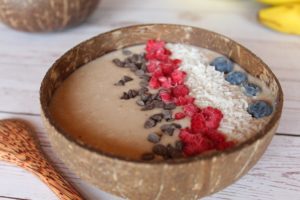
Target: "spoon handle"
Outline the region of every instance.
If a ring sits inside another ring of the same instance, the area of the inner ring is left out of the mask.
[[[83,200],[84,198],[62,177],[49,162],[44,155],[41,150],[35,138],[27,124],[19,120],[0,120],[0,159],[14,164],[23,168],[31,172],[37,176],[56,194],[59,199],[64,200]]]

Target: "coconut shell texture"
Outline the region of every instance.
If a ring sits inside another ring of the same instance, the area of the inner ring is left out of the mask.
[[[7,25],[13,28],[21,31],[34,32],[46,32],[58,30],[79,24],[85,20],[95,9],[100,0],[0,0],[0,20]]]
[[[40,96],[43,120],[53,146],[56,152],[65,163],[72,170],[80,177],[103,190],[124,198],[134,200],[162,200],[166,199],[187,200],[195,200],[223,189],[237,180],[252,168],[266,150],[277,128],[282,110],[283,100],[282,90],[277,79],[268,67],[258,57],[242,46],[226,37],[203,29],[187,26],[159,24],[148,24],[128,27],[101,34],[76,46],[57,60],[47,73],[41,85]],[[277,98],[274,112],[270,121],[259,133],[240,145],[223,152],[217,152],[207,155],[201,155],[196,157],[155,163],[141,162],[126,160],[110,156],[104,152],[100,152],[79,140],[75,140],[70,134],[66,133],[57,126],[49,111],[49,104],[55,91],[65,79],[77,69],[89,62],[111,51],[133,45],[146,43],[151,38],[161,39],[169,42],[190,44],[212,50],[227,56],[240,65],[249,73],[266,83]]]

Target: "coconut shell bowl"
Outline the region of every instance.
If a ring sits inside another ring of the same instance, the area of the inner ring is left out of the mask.
[[[250,170],[262,156],[270,142],[278,126],[283,106],[283,94],[278,80],[266,64],[254,54],[236,42],[226,37],[213,32],[198,28],[188,26],[160,24],[150,24],[146,25],[138,25],[119,29],[104,33],[81,43],[70,50],[57,60],[49,70],[43,80],[40,90],[40,97],[43,120],[54,149],[61,159],[74,172],[81,178],[103,190],[123,198],[137,200],[179,199],[194,200],[215,193],[235,182]],[[169,161],[163,161],[150,163],[119,158],[111,156],[107,153],[95,149],[60,129],[49,111],[49,105],[55,91],[68,76],[85,64],[109,52],[126,47],[145,43],[149,39],[160,39],[167,42],[188,44],[209,49],[224,55],[236,62],[250,74],[266,83],[276,97],[274,112],[269,122],[261,131],[246,141],[228,150],[187,158]]]

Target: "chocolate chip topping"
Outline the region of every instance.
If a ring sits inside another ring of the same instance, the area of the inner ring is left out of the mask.
[[[130,89],[128,92],[129,97],[132,98],[136,97],[138,95],[138,91],[136,90]]]
[[[142,87],[147,87],[148,86],[148,82],[143,80],[139,82],[139,85]]]
[[[172,136],[175,130],[175,127],[171,124],[165,124],[160,127],[160,128],[162,132],[171,136]]]
[[[162,113],[164,117],[165,120],[167,121],[171,121],[172,119],[172,111],[170,110],[163,110]]]
[[[154,143],[158,143],[160,140],[160,136],[155,133],[150,133],[147,138],[148,141]]]
[[[178,141],[175,142],[175,149],[178,151],[182,151],[183,147],[183,143],[182,142],[178,140]]]
[[[122,49],[122,53],[123,55],[128,56],[132,54],[132,52],[131,51],[126,49]]]
[[[139,95],[141,95],[149,91],[150,90],[146,87],[141,87],[143,88],[139,89]]]
[[[135,71],[135,74],[140,77],[141,76],[143,76],[145,72],[143,70],[139,69]]]
[[[180,129],[182,126],[180,124],[176,123],[172,123],[172,127],[173,126],[178,129]]]
[[[127,100],[131,98],[135,98],[138,94],[138,91],[133,89],[131,89],[127,92],[123,92],[123,96],[122,94],[121,99]]]
[[[146,120],[146,122],[144,124],[144,128],[148,129],[154,127],[156,125],[156,121],[152,119],[150,119]]]
[[[152,103],[146,102],[145,106],[140,110],[144,111],[151,110],[155,108],[155,105]]]
[[[182,156],[182,155],[181,151],[179,151],[170,144],[167,145],[168,154],[169,158],[178,158]]]
[[[120,99],[128,100],[130,98],[128,94],[125,92],[123,92],[123,94]]]
[[[124,67],[124,64],[120,59],[116,58],[111,61],[117,66],[120,67]]]
[[[145,161],[149,161],[154,159],[155,157],[156,156],[152,153],[144,153],[143,155],[142,153],[141,159]]]
[[[162,101],[158,100],[153,100],[152,103],[154,104],[155,108],[163,108],[164,104]]]
[[[148,75],[146,74],[143,75],[139,77],[147,82],[152,78]]]
[[[134,79],[130,77],[125,75],[125,77],[124,75],[122,80],[126,82],[132,81]]]
[[[172,110],[176,108],[176,104],[174,103],[167,103],[169,104],[165,104],[164,107],[165,110]]]
[[[140,95],[141,100],[144,100],[142,101],[147,102],[150,97],[151,99],[151,94],[149,93],[144,93]]]
[[[159,144],[157,144],[153,146],[152,150],[154,154],[162,156],[165,158],[168,157],[168,151],[167,147],[163,146],[165,145]]]
[[[124,86],[125,85],[125,81],[123,80],[119,80],[118,82],[113,85],[118,86]]]
[[[156,121],[157,122],[161,122],[163,118],[163,114],[161,113],[157,113],[159,114],[155,114],[150,117],[152,119]]]
[[[147,66],[145,61],[143,64],[142,62],[140,69],[146,72],[147,72]],[[149,77],[149,79],[147,79],[149,82],[150,78],[150,76],[146,76]]]
[[[146,105],[145,104],[145,102],[139,99],[136,101],[137,105],[142,106]]]
[[[135,64],[134,63],[126,62],[125,61],[124,67],[131,69],[133,71],[137,70],[137,68]]]

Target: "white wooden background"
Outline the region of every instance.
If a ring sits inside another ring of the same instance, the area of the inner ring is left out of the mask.
[[[61,54],[79,42],[98,34],[118,27],[141,23],[177,23],[203,27],[226,35],[241,43],[253,51],[269,65],[280,80],[285,94],[285,103],[282,118],[278,132],[264,156],[252,170],[240,180],[224,190],[204,199],[209,200],[231,199],[236,200],[270,200],[300,200],[300,60],[300,37],[287,35],[274,32],[263,27],[256,21],[256,12],[263,6],[250,0],[142,0],[103,0],[93,16],[82,26],[58,33],[37,34],[19,33],[0,24],[0,119],[15,117],[28,120],[35,126],[43,148],[53,160],[56,167],[63,171],[65,175],[89,200],[112,200],[117,198],[107,194],[84,182],[67,170],[61,161],[53,154],[40,118],[38,94],[40,83],[46,71]],[[0,162],[0,199],[17,199],[56,200],[54,194],[41,182],[31,174],[19,168],[4,162]]]

